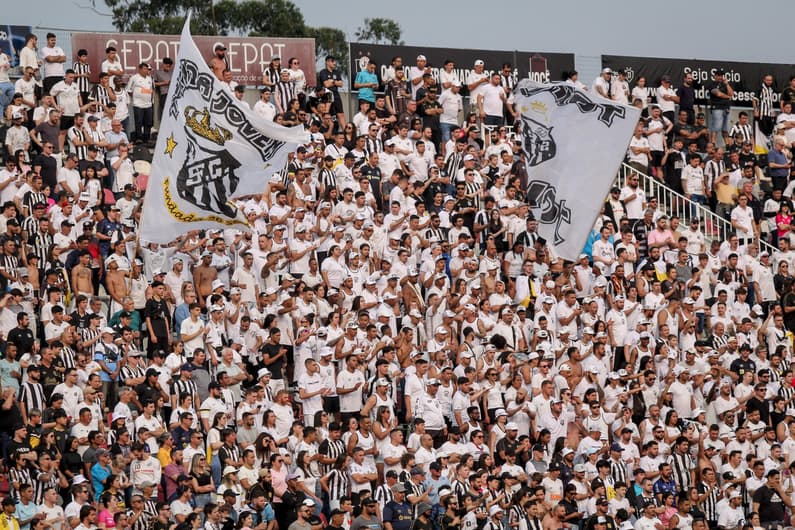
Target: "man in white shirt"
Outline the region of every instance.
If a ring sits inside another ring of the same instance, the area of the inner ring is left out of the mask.
[[[255,104],[253,109],[256,114],[268,121],[272,121],[276,115],[277,111],[275,106],[271,101],[271,91],[269,87],[264,87],[261,91],[261,99]]]
[[[675,109],[676,105],[679,101],[676,91],[672,86],[670,76],[664,75],[661,80],[661,86],[658,88],[656,93],[657,103],[661,110],[664,117],[673,122],[675,118]]]
[[[71,69],[66,71],[65,76],[51,87],[49,94],[55,98],[62,112],[60,126],[61,130],[59,136],[60,150],[63,151],[63,146],[66,136],[67,130],[74,125],[75,115],[79,113],[83,103],[80,95],[78,86],[75,80],[75,73]]]
[[[601,72],[600,76],[596,78],[593,84],[593,91],[597,94],[606,99],[611,99],[610,92],[610,88],[612,77],[612,70],[609,68],[604,68]]]
[[[154,88],[153,79],[150,74],[150,64],[143,62],[138,65],[138,73],[131,77],[126,91],[131,95],[131,99],[134,115],[135,130],[133,136],[133,140],[137,143],[149,143],[151,130],[153,124],[154,108]]]
[[[742,194],[738,198],[738,205],[731,212],[731,222],[732,226],[736,231],[740,246],[741,245],[749,244],[753,238],[758,235],[758,229],[753,217],[753,211],[748,205],[748,199],[746,195]]]
[[[473,70],[468,74],[466,82],[470,97],[470,101],[474,101],[477,102],[479,97],[483,91],[483,86],[489,83],[489,75],[484,71],[485,67],[485,62],[479,59],[475,61]]]
[[[60,47],[56,45],[56,35],[52,33],[48,33],[46,37],[47,41],[47,45],[40,50],[41,67],[42,65],[43,90],[45,94],[50,92],[50,90],[53,86],[64,78],[64,65],[67,59],[64,50]]]
[[[656,506],[653,501],[648,501],[644,504],[643,511],[643,516],[636,521],[634,527],[635,530],[658,530],[656,529],[663,525],[657,517],[655,512]]]
[[[617,71],[617,78],[611,85],[611,99],[624,104],[629,104],[630,91],[625,72],[623,69]]]
[[[719,511],[718,527],[728,530],[739,527],[744,520],[745,516],[742,506],[742,494],[738,491],[734,491],[729,495],[728,505],[726,508]]]
[[[636,125],[634,134],[630,142],[628,157],[628,164],[635,169],[644,173],[648,173],[650,149],[649,143],[647,139],[643,134],[643,125],[640,123]]]
[[[455,80],[452,84],[449,90],[445,90],[440,96],[438,101],[442,108],[443,112],[440,117],[441,142],[443,146],[450,140],[452,129],[460,124],[459,115],[463,110],[463,99],[460,93],[461,84]]]
[[[347,424],[349,418],[357,414],[362,409],[362,390],[365,383],[364,377],[361,371],[357,369],[359,364],[359,359],[357,355],[352,355],[347,358],[346,368],[340,372],[337,378],[337,386],[336,391],[340,398],[340,411],[342,415],[343,424]]]
[[[501,78],[499,73],[496,72],[491,75],[489,83],[481,87],[477,100],[477,104],[479,115],[484,125],[500,126],[503,122],[503,108],[506,97],[505,93],[500,83]]]
[[[115,76],[120,76],[124,75],[124,68],[118,57],[116,47],[110,46],[105,49],[106,56],[106,60],[101,63],[101,72],[110,74],[109,83],[113,86]]]

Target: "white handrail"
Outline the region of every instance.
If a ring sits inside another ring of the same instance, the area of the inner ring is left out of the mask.
[[[702,229],[707,239],[713,239],[726,240],[735,230],[727,220],[701,204],[692,201],[667,186],[662,182],[628,165],[623,163],[616,178],[616,184],[620,189],[624,186],[628,176],[632,174],[639,175],[640,185],[648,197],[656,197],[658,201],[658,207],[667,214],[689,219],[691,212],[696,211],[698,216],[702,221]],[[765,250],[772,254],[777,249],[766,241],[757,239],[760,251]]]

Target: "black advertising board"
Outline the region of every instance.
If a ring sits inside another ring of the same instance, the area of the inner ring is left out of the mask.
[[[559,81],[563,72],[574,70],[574,54],[537,52],[464,49],[405,46],[377,45],[364,43],[350,43],[351,79],[355,79],[356,73],[364,69],[371,60],[377,64],[376,74],[382,79],[393,58],[399,55],[403,60],[405,70],[416,64],[416,57],[421,54],[425,55],[435,77],[438,82],[438,73],[447,59],[453,60],[458,77],[464,82],[474,66],[474,62],[479,59],[484,61],[486,71],[499,71],[505,61],[511,64],[518,79],[529,77],[540,82]]]
[[[753,96],[758,94],[763,77],[768,74],[773,75],[775,88],[777,93],[787,86],[789,78],[795,71],[795,66],[788,64],[773,64],[694,59],[676,59],[602,55],[602,67],[608,67],[614,70],[625,69],[631,89],[635,86],[639,77],[646,77],[646,86],[656,90],[660,85],[660,80],[663,75],[671,75],[673,88],[680,86],[684,77],[688,73],[692,74],[696,84],[696,104],[706,105],[708,97],[707,88],[714,78],[715,71],[722,68],[725,72],[725,78],[731,85],[735,92],[733,105],[740,107],[751,107]]]

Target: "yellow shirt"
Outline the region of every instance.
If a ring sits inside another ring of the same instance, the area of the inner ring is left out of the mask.
[[[716,198],[719,203],[728,204],[735,204],[734,196],[736,196],[738,192],[736,187],[729,184],[720,183],[716,185]]]
[[[0,514],[0,530],[19,530],[20,528],[19,523],[17,518],[12,515],[9,515],[4,512]]]

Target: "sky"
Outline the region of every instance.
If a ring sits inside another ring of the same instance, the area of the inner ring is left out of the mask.
[[[774,16],[766,16],[763,24],[758,21],[762,15],[743,17],[742,11],[752,15],[749,5],[735,0],[717,1],[669,0],[663,3],[645,3],[634,0],[608,0],[600,2],[540,2],[533,0],[494,4],[498,9],[487,9],[488,3],[469,0],[432,2],[425,0],[407,0],[385,2],[380,0],[341,0],[339,9],[330,9],[331,3],[314,0],[292,0],[302,9],[307,25],[343,28],[351,39],[365,17],[389,17],[401,24],[405,44],[447,47],[577,53],[583,59],[609,54],[782,63],[793,62],[784,35],[791,33],[791,21],[795,15],[795,4],[778,3]],[[22,2],[5,2],[0,19],[0,24],[23,24],[38,27],[102,31],[113,30],[110,17],[98,15],[91,8],[91,0],[26,0]],[[103,0],[95,0],[97,11],[109,13]]]

